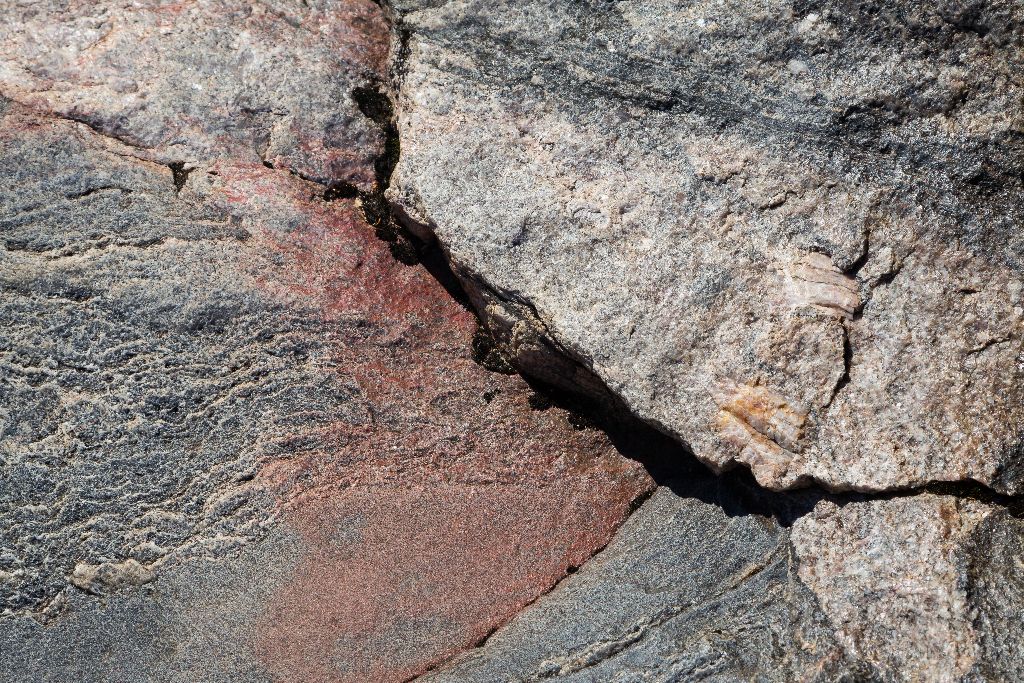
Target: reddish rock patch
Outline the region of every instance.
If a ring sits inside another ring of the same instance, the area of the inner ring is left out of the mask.
[[[313,682],[399,681],[418,674],[480,640],[555,583],[571,567],[578,566],[607,541],[609,532],[621,522],[628,490],[614,490],[608,476],[575,473],[560,484],[539,487],[525,475],[522,483],[477,486],[444,484],[414,488],[357,488],[318,497],[305,497],[288,519],[303,532],[309,550],[291,580],[277,595],[261,623],[259,648],[273,673],[283,679]]]
[[[369,0],[246,3],[227,0],[125,4],[106,0],[14,10],[0,29],[0,93],[26,106],[83,122],[106,138],[73,124],[59,124],[83,138],[79,156],[106,145],[116,152],[117,166],[136,164],[167,176],[158,209],[169,214],[158,239],[167,249],[130,255],[141,271],[153,270],[148,287],[164,286],[168,309],[188,309],[197,297],[225,332],[173,340],[182,350],[171,360],[200,378],[223,371],[223,399],[202,415],[215,462],[251,461],[256,478],[237,477],[194,491],[197,507],[220,511],[230,535],[276,523],[300,540],[302,556],[282,557],[273,575],[291,571],[248,632],[237,635],[278,681],[402,681],[473,645],[601,548],[653,482],[640,465],[620,455],[601,432],[573,429],[564,410],[530,408],[531,390],[522,379],[488,372],[471,360],[475,321],[422,266],[401,265],[364,220],[356,199],[324,200],[324,187],[348,183],[363,191],[378,190],[375,163],[384,151],[384,132],[362,112],[357,93],[384,80],[389,34],[381,9]],[[207,367],[183,342],[219,353]],[[277,509],[249,508],[269,491]],[[163,378],[167,372],[145,368],[138,376]],[[179,226],[176,212],[186,209],[190,218]]]
[[[250,271],[264,291],[327,322],[332,363],[342,382],[356,385],[367,420],[333,419],[318,428],[317,447],[265,465],[256,483],[276,491],[286,523],[301,534],[306,551],[291,579],[282,586],[259,625],[258,650],[271,671],[287,680],[346,682],[404,680],[473,645],[602,547],[652,482],[639,465],[620,456],[600,432],[573,429],[561,409],[531,410],[529,388],[520,378],[491,373],[472,362],[470,352],[475,320],[421,267],[398,264],[349,201],[323,202],[303,180],[261,167],[220,165],[207,191],[241,221],[252,240]],[[282,436],[302,440],[308,432]]]

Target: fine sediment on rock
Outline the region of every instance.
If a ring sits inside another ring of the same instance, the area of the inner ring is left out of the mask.
[[[780,490],[813,481],[831,489],[886,490],[940,481],[976,480],[1006,493],[1021,491],[1022,337],[1024,282],[1021,275],[1024,142],[1021,79],[1024,55],[1024,11],[1012,0],[972,3],[758,2],[399,2],[392,3],[404,38],[396,58],[402,155],[388,193],[405,219],[422,232],[435,234],[521,368],[556,381],[546,349],[575,362],[560,369],[562,382],[578,388],[583,375],[599,381],[641,418],[680,440],[715,470],[746,464],[763,485]]]

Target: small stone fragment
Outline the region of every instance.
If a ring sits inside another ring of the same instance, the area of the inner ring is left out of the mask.
[[[82,563],[76,565],[69,580],[73,585],[86,592],[97,595],[104,595],[128,588],[140,586],[150,582],[156,578],[154,573],[133,559],[129,559],[118,563],[107,562],[97,565]]]

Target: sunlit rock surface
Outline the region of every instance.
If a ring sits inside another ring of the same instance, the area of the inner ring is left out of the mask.
[[[457,0],[451,3],[396,1],[404,38],[398,58],[401,159],[389,193],[409,223],[437,236],[526,371],[551,375],[532,348],[546,343],[590,371],[640,417],[682,441],[715,470],[745,464],[764,486],[779,490],[815,481],[832,489],[885,490],[939,481],[972,479],[1006,492],[1020,491],[1024,279],[1021,275],[1024,168],[1024,90],[1024,10],[1013,0],[964,3],[745,0],[741,2],[578,2]],[[580,385],[574,373],[562,373],[565,384]]]

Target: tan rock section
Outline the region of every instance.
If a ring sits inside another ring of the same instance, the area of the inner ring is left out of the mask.
[[[974,543],[981,524],[990,518],[1004,528],[1009,521],[993,507],[976,501],[928,494],[913,497],[849,503],[841,506],[826,500],[794,524],[791,536],[799,568],[798,576],[816,595],[848,656],[870,663],[886,681],[948,682],[964,680],[968,673],[981,669],[983,659],[1006,657],[1007,653],[992,655],[982,644],[991,638],[975,627],[986,606],[974,604],[979,584],[973,568],[975,554],[992,552],[988,545]],[[1019,631],[1019,624],[1004,624],[1000,627]],[[1018,572],[1020,568],[1002,567],[1002,572]],[[1011,603],[1015,596],[1004,594],[1003,599]],[[1012,545],[1020,546],[1019,536]]]
[[[518,333],[528,331],[597,379],[641,418],[690,446],[697,457],[718,471],[743,463],[767,488],[784,489],[815,482],[834,490],[884,491],[940,481],[975,480],[1010,494],[1023,490],[1020,423],[1024,415],[1024,232],[1024,113],[1020,107],[1024,20],[1019,3],[995,0],[967,8],[906,0],[878,5],[831,0],[808,8],[777,0],[701,3],[676,0],[607,3],[454,1],[442,3],[395,1],[407,39],[397,61],[402,154],[388,194],[412,224],[436,235],[499,329],[509,330],[509,345],[521,368],[554,380],[550,362]],[[722,406],[722,382],[751,390],[800,417],[759,425]],[[582,386],[575,371],[563,373],[564,385]]]

